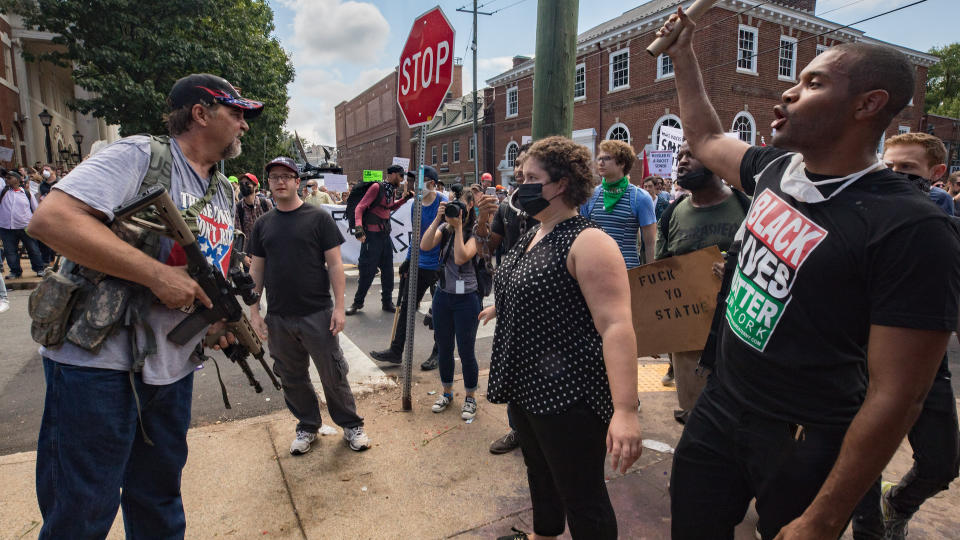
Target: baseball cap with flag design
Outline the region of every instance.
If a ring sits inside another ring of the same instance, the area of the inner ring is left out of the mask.
[[[167,103],[171,110],[174,110],[197,104],[210,105],[219,104],[243,110],[245,120],[256,118],[262,112],[263,103],[241,97],[239,91],[232,85],[224,79],[215,75],[203,73],[189,75],[178,80],[174,85],[167,98]]]

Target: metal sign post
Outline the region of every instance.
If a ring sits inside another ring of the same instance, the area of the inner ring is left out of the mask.
[[[412,409],[411,391],[412,371],[416,314],[419,306],[417,295],[417,288],[420,250],[419,245],[421,235],[422,195],[424,180],[426,133],[427,125],[422,125],[419,130],[418,155],[418,179],[415,191],[412,224],[412,236],[410,242],[410,262],[408,268],[408,286],[406,304],[407,308],[406,317],[406,329],[402,370],[403,379],[402,394],[402,410],[407,411]]]

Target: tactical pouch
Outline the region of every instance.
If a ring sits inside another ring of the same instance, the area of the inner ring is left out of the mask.
[[[122,321],[129,300],[134,290],[134,285],[125,281],[114,279],[102,279],[90,293],[86,300],[83,312],[71,326],[66,336],[68,341],[96,355],[104,341],[111,335]]]
[[[47,275],[37,288],[30,295],[28,305],[28,311],[32,320],[31,333],[34,340],[38,343],[46,347],[56,348],[62,345],[67,329],[71,313],[79,295],[80,284],[71,280],[68,276],[58,273],[52,273]]]

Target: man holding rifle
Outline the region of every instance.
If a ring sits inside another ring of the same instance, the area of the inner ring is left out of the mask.
[[[949,217],[931,204],[905,177],[886,169],[876,156],[876,146],[886,127],[914,95],[914,67],[902,53],[888,47],[859,43],[837,45],[815,58],[802,72],[797,85],[784,91],[775,110],[773,147],[757,148],[727,137],[705,91],[693,46],[694,25],[679,8],[658,34],[663,35],[682,25],[676,40],[665,52],[673,61],[684,133],[691,149],[708,169],[755,197],[741,233],[743,242],[727,303],[716,368],[689,419],[674,458],[671,485],[673,538],[730,538],[754,496],[759,517],[758,530],[763,538],[839,538],[859,500],[879,475],[919,413],[957,320],[960,291],[960,238]]]
[[[178,80],[167,98],[169,142],[160,153],[150,137],[136,136],[121,139],[83,162],[55,186],[28,226],[30,233],[73,262],[40,286],[49,294],[35,298],[44,309],[34,314],[34,336],[45,345],[41,350],[46,380],[46,396],[37,454],[37,497],[44,521],[40,538],[102,538],[107,535],[120,504],[128,537],[184,537],[185,519],[180,493],[181,472],[187,457],[186,433],[190,422],[195,349],[204,331],[180,346],[165,338],[197,304],[212,308],[211,300],[184,269],[184,250],[167,238],[133,246],[109,228],[114,209],[136,198],[150,180],[166,187],[177,206],[197,214],[198,243],[208,261],[226,275],[230,261],[234,222],[233,191],[216,169],[218,161],[239,156],[247,122],[261,113],[263,104],[242,98],[230,83],[212,74],[194,74]],[[72,322],[84,318],[97,321],[93,328],[80,328]],[[55,320],[62,313],[67,336],[58,335]],[[102,335],[93,336],[94,329],[108,328]],[[229,345],[225,336],[218,347]],[[123,305],[142,307],[123,310]]]

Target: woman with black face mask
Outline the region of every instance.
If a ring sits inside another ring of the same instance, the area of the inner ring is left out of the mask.
[[[641,454],[641,436],[637,410],[637,349],[633,327],[626,265],[617,242],[577,211],[593,192],[590,151],[564,137],[548,137],[532,145],[522,166],[525,180],[510,201],[540,222],[508,252],[494,277],[495,305],[479,314],[484,324],[497,317],[487,397],[493,403],[507,403],[519,436],[527,470],[533,507],[534,531],[539,536],[559,536],[568,522],[572,538],[612,539],[617,537],[616,519],[604,483],[604,457],[609,451],[613,468],[625,472]]]

